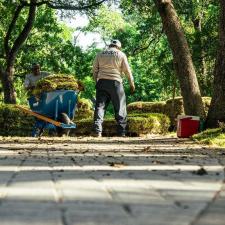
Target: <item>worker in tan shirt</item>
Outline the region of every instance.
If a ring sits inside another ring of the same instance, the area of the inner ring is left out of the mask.
[[[126,55],[121,51],[121,44],[119,40],[112,40],[108,48],[97,55],[94,61],[93,66],[93,76],[96,83],[96,101],[94,117],[94,124],[93,129],[94,133],[93,135],[97,137],[101,137],[102,133],[102,125],[104,117],[105,111],[111,100],[114,108],[115,118],[117,122],[118,127],[117,131],[119,136],[126,136],[127,117],[126,104],[126,98],[122,82],[122,75],[125,74],[129,80],[131,93],[135,92],[135,87],[133,77],[128,62]]]

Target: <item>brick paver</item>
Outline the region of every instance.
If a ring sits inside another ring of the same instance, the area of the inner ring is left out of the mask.
[[[54,139],[44,138],[40,140],[29,138],[0,138],[0,225],[96,225],[207,225],[225,225],[225,193],[224,178],[225,150],[209,148],[205,146],[198,146],[187,140],[179,140],[172,137],[151,136],[140,138],[72,138]]]

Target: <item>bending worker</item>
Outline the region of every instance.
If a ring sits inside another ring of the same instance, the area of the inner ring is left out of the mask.
[[[49,73],[44,71],[42,71],[40,69],[40,65],[36,63],[32,64],[32,72],[31,74],[27,74],[25,78],[24,87],[28,90],[33,90],[36,85],[36,84],[40,79],[45,77],[49,75]]]
[[[127,117],[126,102],[126,98],[122,82],[122,74],[124,73],[127,77],[129,81],[131,93],[135,92],[135,87],[133,77],[128,62],[126,55],[121,51],[121,44],[119,40],[112,40],[108,48],[97,55],[94,61],[93,68],[93,76],[96,83],[96,101],[94,117],[94,122],[93,129],[94,133],[93,135],[97,137],[101,137],[102,133],[102,125],[104,117],[105,111],[111,100],[114,108],[115,118],[117,122],[117,128],[118,136],[126,136]]]

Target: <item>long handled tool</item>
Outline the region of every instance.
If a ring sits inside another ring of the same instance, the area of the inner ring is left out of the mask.
[[[74,124],[66,124],[59,122],[47,117],[32,111],[25,107],[18,105],[15,106],[20,109],[26,113],[30,115],[32,115],[39,119],[52,124],[58,127],[67,128],[74,128],[77,126]]]

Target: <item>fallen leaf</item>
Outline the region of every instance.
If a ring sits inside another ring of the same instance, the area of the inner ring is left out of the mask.
[[[110,166],[119,168],[124,166],[127,165],[123,162],[108,162],[108,163]]]
[[[193,173],[193,174],[202,176],[208,174],[206,170],[202,167],[196,171],[191,172]]]

